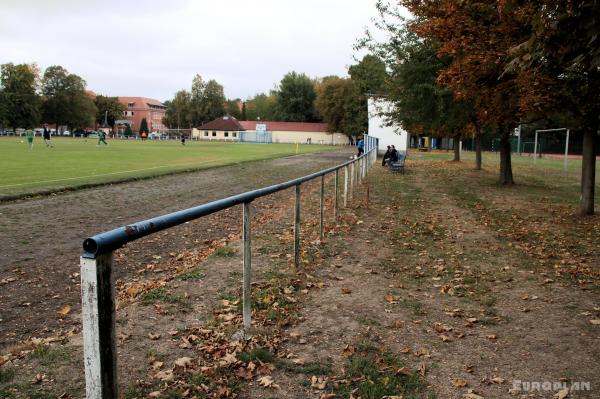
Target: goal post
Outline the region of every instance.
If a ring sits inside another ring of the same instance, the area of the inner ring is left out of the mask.
[[[568,157],[569,143],[570,129],[566,128],[556,128],[554,129],[540,129],[535,131],[534,155],[533,162],[536,163],[537,156],[538,136],[539,133],[546,133],[553,132],[566,131],[565,149],[564,154],[564,170],[567,171],[568,165]]]

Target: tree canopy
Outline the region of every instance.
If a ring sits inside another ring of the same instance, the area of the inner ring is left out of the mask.
[[[191,128],[193,125],[193,117],[190,92],[184,90],[180,90],[175,95],[173,99],[165,102],[167,108],[165,116],[162,122],[170,128]]]
[[[44,121],[58,125],[65,125],[69,126],[73,129],[80,128],[84,128],[92,125],[97,115],[97,109],[91,97],[85,91],[86,82],[80,77],[74,74],[70,74],[66,69],[60,66],[51,66],[45,70],[42,80],[42,93],[44,97],[42,108]]]
[[[33,128],[38,124],[41,118],[39,107],[40,105],[40,99],[36,92],[38,85],[38,71],[36,65],[6,63],[0,66],[0,121],[3,125],[7,125],[15,129],[19,127],[26,128]]]
[[[367,105],[367,99],[353,80],[336,77],[329,77],[317,86],[317,97],[315,103],[316,109],[328,125],[328,131],[332,133],[337,132],[343,133],[349,137],[357,137],[367,130],[368,126]]]
[[[125,105],[118,101],[118,97],[109,97],[101,95],[97,95],[94,100],[97,109],[96,118],[96,123],[103,124],[106,116],[107,123],[111,128],[114,127],[115,121],[123,118],[123,114],[126,109]]]
[[[286,74],[282,79],[275,93],[277,100],[277,109],[280,119],[284,121],[311,122],[318,119],[314,106],[316,95],[312,80],[302,73],[297,73],[293,71]]]

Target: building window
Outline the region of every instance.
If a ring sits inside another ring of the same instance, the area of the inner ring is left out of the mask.
[[[216,131],[213,131],[212,134],[213,137],[216,137]]]
[[[229,133],[228,132],[224,132],[224,137],[229,137]]]
[[[232,137],[236,138],[237,136],[237,132],[232,132]]]
[[[206,136],[208,136],[208,131],[204,131],[204,136],[208,137]]]

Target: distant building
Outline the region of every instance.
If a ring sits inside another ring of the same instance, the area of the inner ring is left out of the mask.
[[[131,122],[130,126],[134,132],[138,132],[143,118],[147,119],[148,127],[151,132],[162,132],[167,129],[162,122],[163,117],[165,116],[167,107],[158,100],[142,97],[118,97],[120,103],[121,103],[126,107],[126,111],[124,111],[124,119]]]
[[[269,142],[278,143],[310,143],[314,144],[343,145],[349,144],[349,140],[346,135],[339,133],[328,133],[326,123],[290,122],[268,121],[239,121],[235,118],[231,116],[223,116],[192,130],[192,137],[204,140],[249,141]],[[260,138],[255,140],[251,138]]]

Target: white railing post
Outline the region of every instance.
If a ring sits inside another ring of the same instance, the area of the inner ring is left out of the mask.
[[[251,296],[251,276],[252,272],[251,253],[251,218],[250,213],[251,211],[249,202],[244,202],[243,205],[243,319],[244,333],[247,334],[250,332],[251,324],[251,305],[252,301]]]
[[[115,305],[114,278],[112,270],[113,256],[112,252],[107,254],[99,255],[96,259],[80,258],[84,355],[84,361],[86,384],[86,399],[116,399],[118,395],[116,337],[115,330]]]

